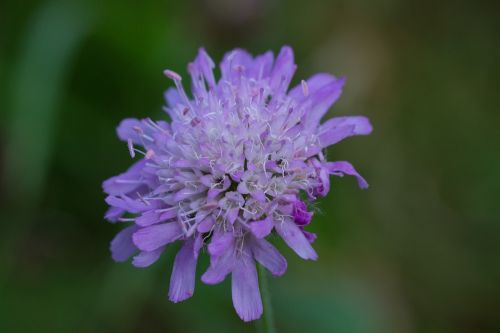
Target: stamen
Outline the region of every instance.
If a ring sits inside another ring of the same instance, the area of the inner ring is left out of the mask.
[[[124,184],[137,184],[142,183],[142,180],[133,180],[121,179],[117,179],[116,181],[115,179],[115,183]]]
[[[152,120],[153,119],[147,118],[146,121],[148,126],[153,129],[158,130],[165,134],[169,135],[170,133],[168,131],[161,127]]]
[[[301,83],[302,87],[302,91],[305,98],[306,97],[309,95],[309,89],[306,81],[302,80]]]
[[[133,130],[140,136],[141,142],[143,146],[146,146],[144,140],[145,139],[151,142],[155,141],[150,137],[145,134],[143,130],[140,126],[133,126]]]
[[[189,215],[198,211],[200,209],[192,209],[194,210],[186,211],[182,211],[180,215],[181,216],[185,217]]]
[[[186,237],[191,237],[189,236],[193,235],[196,230],[197,226],[197,224],[196,223],[191,226],[190,227],[187,231],[186,233]]]
[[[131,157],[134,158],[136,154],[135,154],[136,152],[141,154],[145,156],[148,154],[143,151],[134,147],[131,139],[128,139],[127,142],[128,149]]]
[[[216,117],[217,113],[215,112],[210,112],[202,116],[205,118],[208,118],[215,115]]]
[[[243,248],[244,250],[244,237],[242,237],[240,243],[239,245],[238,243],[237,250],[241,256],[242,255],[244,254]]]
[[[240,204],[239,208],[248,213],[252,215],[256,214],[257,212],[257,210],[253,211],[250,210],[246,208],[241,205]]]
[[[167,208],[162,209],[158,209],[154,211],[157,213],[166,212],[177,208],[176,206]]]
[[[147,150],[145,157],[145,159],[149,160],[150,159],[155,155],[155,152],[153,150],[149,149],[150,150]]]
[[[175,81],[181,81],[182,79],[182,77],[174,71],[167,69],[165,70],[164,70],[163,74],[167,77]]]
[[[162,201],[165,199],[162,197],[144,197],[144,199],[149,200],[158,200]]]
[[[199,189],[198,188],[198,184],[197,186],[198,182],[197,181],[193,181],[189,180],[190,181],[184,181],[184,186],[186,187],[190,187],[194,189],[195,190]]]
[[[173,71],[168,69],[167,69],[163,72],[166,77],[167,77],[173,80],[178,91],[185,104],[192,110],[193,109],[188,98],[184,89],[181,83],[182,79],[180,75]]]
[[[141,127],[137,126],[133,126],[133,128],[137,133],[141,135],[144,134],[144,133]]]
[[[194,218],[186,219],[182,220],[181,218],[181,222],[185,224],[189,224],[190,226],[189,222],[193,221],[197,218],[196,217],[192,217]]]
[[[145,205],[149,206],[150,204],[139,192],[135,193],[137,194],[139,198]]]
[[[239,74],[242,74],[244,72],[245,68],[243,65],[235,65],[233,68],[233,70]]]
[[[198,119],[200,118],[194,117],[191,121],[191,125],[194,127],[201,123],[202,122]]]
[[[136,219],[134,218],[118,218],[118,221],[123,222],[135,222]]]
[[[133,145],[132,139],[129,138],[127,141],[127,144],[130,156],[133,158],[135,157],[135,153]]]
[[[185,226],[183,222],[179,220],[178,221],[181,227],[184,234],[187,234],[187,231]]]

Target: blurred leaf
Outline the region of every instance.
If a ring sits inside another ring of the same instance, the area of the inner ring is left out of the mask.
[[[12,103],[7,137],[8,143],[6,158],[7,185],[8,191],[11,195],[22,197],[24,201],[30,198],[35,201],[39,195],[43,185],[52,149],[54,131],[57,124],[57,112],[64,94],[65,82],[71,62],[84,37],[92,26],[91,14],[87,8],[81,4],[58,1],[53,1],[43,5],[33,18],[21,49],[17,64],[12,72]]]

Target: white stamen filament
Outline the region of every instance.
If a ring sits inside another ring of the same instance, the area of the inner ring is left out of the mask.
[[[121,222],[135,222],[136,219],[134,218],[119,218],[117,219]]]
[[[302,80],[301,83],[302,87],[302,91],[305,98],[306,97],[309,95],[309,89],[306,81]]]
[[[135,153],[133,145],[132,139],[129,138],[127,141],[127,145],[129,152],[130,156],[133,158],[135,157]]]
[[[178,209],[177,208],[176,206],[172,207],[162,209],[158,209],[154,211],[157,213],[160,213],[170,211],[174,209]]]
[[[116,182],[114,183],[125,184],[138,184],[142,183],[142,180],[132,180],[122,179],[118,179],[114,181]]]

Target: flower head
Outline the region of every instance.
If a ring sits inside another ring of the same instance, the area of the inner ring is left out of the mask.
[[[259,263],[276,276],[282,275],[288,266],[286,260],[266,238],[272,234],[278,234],[290,248],[302,258],[315,260],[317,255],[311,244],[317,236],[305,230],[313,215],[307,205],[330,192],[329,176],[353,175],[361,188],[367,188],[367,183],[348,162],[328,162],[323,152],[325,148],[350,136],[370,134],[372,128],[367,118],[360,116],[332,118],[321,124],[321,119],[341,94],[345,79],[318,73],[289,91],[288,87],[296,68],[291,48],[283,47],[275,60],[271,52],[254,57],[242,50],[235,50],[226,54],[220,65],[221,78],[217,81],[213,73],[214,63],[202,48],[188,68],[192,82],[192,97],[188,97],[177,73],[166,69],[164,73],[176,86],[166,91],[167,112],[172,122],[129,119],[123,120],[117,130],[119,138],[126,142],[132,158],[142,156],[127,171],[104,182],[103,187],[108,196],[105,200],[110,206],[105,218],[112,222],[132,222],[111,241],[112,258],[122,262],[133,256],[132,265],[139,267],[149,266],[157,260],[168,244],[179,241],[183,244],[175,257],[168,298],[175,303],[193,296],[197,261],[200,250],[206,249],[210,257],[210,265],[200,279],[207,284],[218,284],[231,274],[233,304],[239,316],[246,321],[260,318],[262,307],[255,264]]]

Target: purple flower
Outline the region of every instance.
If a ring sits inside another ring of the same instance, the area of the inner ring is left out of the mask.
[[[175,257],[168,298],[175,303],[193,296],[197,261],[200,250],[207,249],[211,263],[200,279],[207,284],[218,284],[231,274],[233,303],[237,313],[245,321],[258,319],[263,314],[255,263],[259,263],[276,276],[282,275],[287,269],[287,261],[265,237],[275,233],[303,259],[316,259],[317,255],[311,244],[317,236],[304,230],[313,216],[306,205],[330,192],[329,175],[356,177],[361,188],[367,188],[367,183],[348,162],[327,162],[324,149],[350,136],[370,134],[372,128],[367,118],[360,116],[332,118],[320,124],[321,119],[339,97],[345,80],[326,74],[317,74],[289,91],[288,87],[296,68],[291,48],[283,47],[275,60],[271,52],[254,57],[242,50],[235,50],[225,55],[220,65],[221,77],[217,82],[213,73],[214,63],[202,48],[188,68],[192,82],[192,98],[188,97],[181,83],[181,76],[167,69],[164,74],[174,81],[176,88],[166,90],[167,112],[172,122],[130,119],[123,120],[117,129],[118,137],[126,143],[131,156],[142,156],[127,171],[104,182],[103,187],[108,196],[105,201],[111,206],[105,216],[109,221],[130,223],[110,242],[113,260],[124,261],[132,257],[132,264],[137,267],[146,267],[154,263],[169,244],[179,240],[183,244]]]

